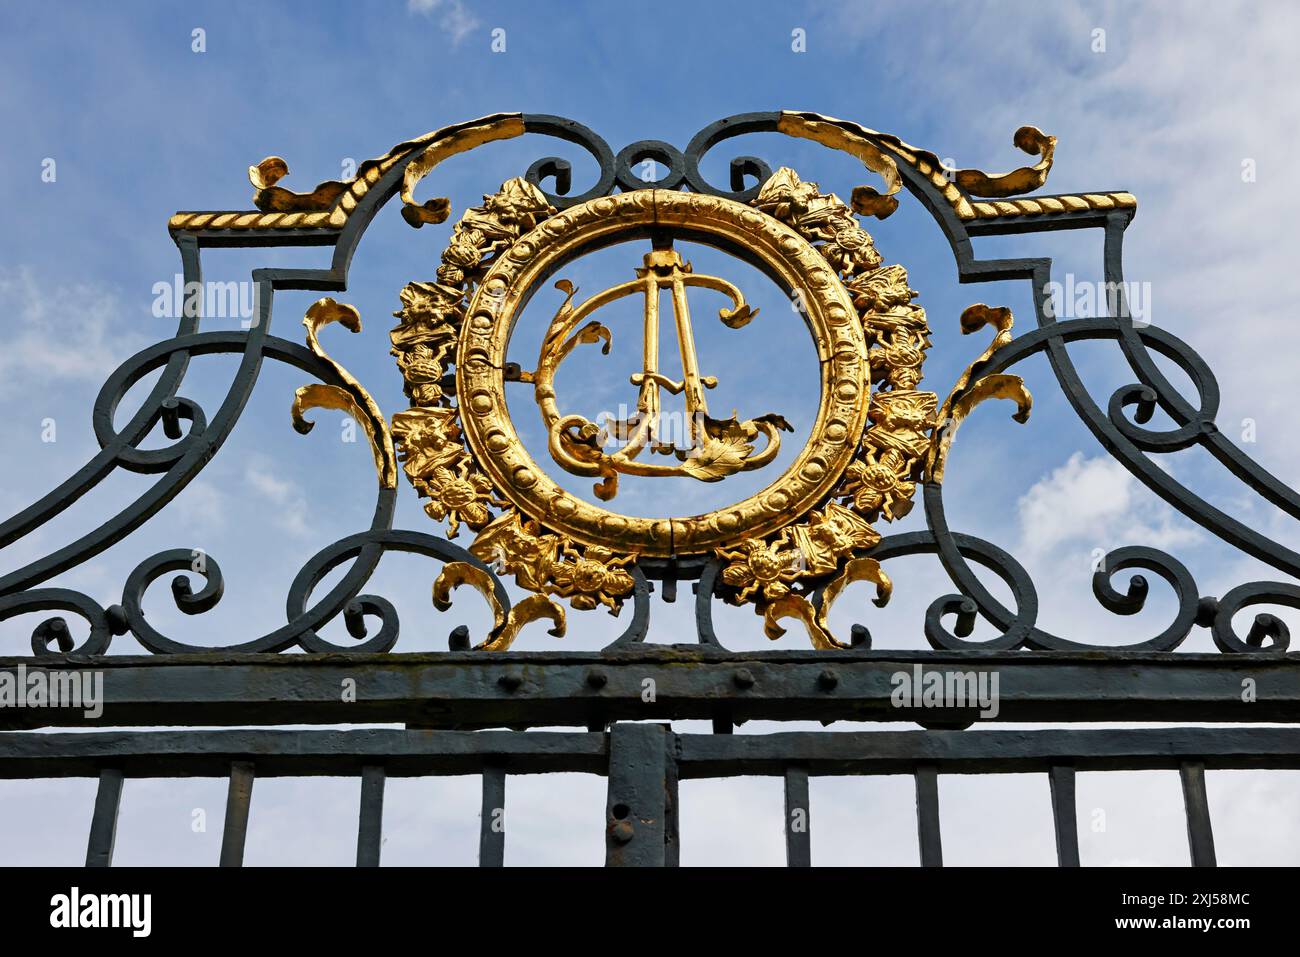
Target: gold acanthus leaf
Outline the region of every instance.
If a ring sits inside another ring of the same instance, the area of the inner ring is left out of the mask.
[[[383,414],[365,388],[323,350],[318,340],[318,330],[335,321],[356,334],[362,329],[358,311],[350,305],[338,303],[332,297],[322,297],[307,310],[303,323],[307,330],[306,339],[309,350],[330,367],[341,381],[341,385],[315,383],[301,387],[296,392],[291,408],[292,421],[296,432],[307,434],[314,424],[305,418],[305,412],[314,408],[328,408],[346,412],[362,427],[369,439],[381,488],[396,488],[396,458],[392,437]]]
[[[491,578],[484,570],[467,562],[448,562],[434,583],[432,593],[433,605],[440,611],[447,611],[452,605],[451,592],[462,584],[468,584],[483,596],[492,612],[494,624],[487,638],[473,649],[481,651],[505,651],[511,646],[522,628],[527,624],[540,619],[551,620],[553,627],[547,632],[556,638],[565,636],[567,624],[564,609],[547,596],[538,594],[530,595],[514,605],[506,612],[498,601]]]
[[[946,462],[953,439],[961,424],[975,407],[987,399],[995,398],[1013,400],[1018,407],[1012,418],[1022,424],[1028,420],[1032,407],[1032,398],[1021,377],[1009,374],[991,374],[980,379],[946,404],[948,408],[948,415],[940,429],[936,433],[933,445],[927,461],[926,472],[928,481],[939,483],[943,481]]]
[[[408,163],[404,171],[400,197],[403,204],[402,216],[412,226],[418,228],[426,224],[437,224],[446,220],[450,212],[450,199],[438,196],[421,204],[413,196],[416,185],[445,159],[486,143],[521,136],[525,131],[522,117],[518,114],[495,114],[451,130],[429,143],[415,159]]]
[[[926,459],[925,470],[928,481],[942,482],[947,459],[952,442],[959,427],[975,406],[989,398],[1011,399],[1018,404],[1013,418],[1022,424],[1028,420],[1032,407],[1032,397],[1019,376],[1007,374],[979,375],[994,354],[1012,341],[1013,315],[1007,307],[993,307],[980,303],[968,307],[959,318],[962,334],[971,334],[989,325],[996,330],[993,340],[980,356],[968,365],[945,400],[937,415],[939,427],[934,434]]]
[[[721,437],[707,436],[702,440],[699,447],[684,455],[681,468],[684,473],[704,482],[717,482],[743,469],[754,447],[741,432],[732,432]]]
[[[250,182],[255,188],[253,201],[256,208],[268,212],[325,212],[331,210],[348,188],[346,183],[339,181],[327,181],[320,183],[311,193],[296,193],[275,184],[290,172],[285,160],[277,156],[269,156],[247,170]]]
[[[953,174],[956,185],[972,196],[996,198],[1012,196],[1030,192],[1043,186],[1052,166],[1057,137],[1045,134],[1034,126],[1023,126],[1016,131],[1013,137],[1013,144],[1024,152],[1042,157],[1039,162],[1029,167],[1021,167],[1011,172],[1000,174],[989,174],[973,169],[958,170]]]
[[[933,152],[910,145],[895,135],[884,133],[850,122],[816,114],[785,111],[778,122],[778,130],[792,136],[803,137],[858,157],[870,169],[885,178],[886,190],[883,195],[871,187],[860,187],[853,192],[854,210],[862,215],[888,216],[898,205],[893,196],[902,186],[895,157],[919,171],[941,190],[960,218],[969,219],[994,213],[977,213],[969,201],[970,197],[1002,198],[1027,193],[1043,186],[1053,163],[1056,138],[1030,126],[1020,127],[1013,136],[1013,144],[1024,152],[1041,157],[1039,163],[1002,174],[988,174],[976,169],[951,169]],[[1121,196],[1131,204],[1133,198],[1125,193],[1106,198],[1110,204]],[[1083,197],[1067,197],[1073,201]]]
[[[849,584],[860,581],[870,581],[877,585],[877,596],[872,602],[879,607],[886,605],[892,593],[892,582],[877,560],[870,558],[857,558],[846,563],[844,571],[826,586],[819,607],[815,607],[805,597],[790,593],[769,604],[764,611],[764,630],[769,639],[776,640],[786,633],[779,623],[784,618],[796,618],[804,624],[814,648],[821,650],[844,650],[852,646],[835,638],[828,627],[827,620],[831,607],[838,596]]]
[[[860,215],[869,215],[884,219],[897,208],[898,202],[894,195],[901,189],[902,182],[895,160],[870,141],[855,131],[862,129],[831,118],[812,113],[798,113],[785,111],[778,122],[778,130],[788,135],[809,139],[831,148],[845,152],[856,157],[870,170],[880,175],[886,186],[883,194],[872,187],[862,186],[855,188],[852,194],[853,208]]]

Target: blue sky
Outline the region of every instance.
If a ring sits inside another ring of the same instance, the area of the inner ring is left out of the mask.
[[[153,289],[180,269],[164,224],[175,209],[249,209],[247,166],[272,153],[288,159],[287,187],[304,190],[429,129],[510,109],[567,116],[596,130],[615,148],[649,137],[681,145],[710,121],[747,110],[810,109],[892,132],[961,166],[1000,171],[1022,163],[1010,135],[1026,122],[1060,137],[1049,192],[1131,189],[1140,211],[1126,238],[1127,279],[1149,284],[1153,322],[1190,342],[1213,365],[1224,395],[1220,427],[1235,434],[1254,422],[1250,453],[1293,485],[1300,477],[1294,418],[1297,284],[1286,230],[1300,203],[1291,181],[1300,135],[1292,42],[1300,17],[1282,5],[962,3],[659,3],[634,17],[600,3],[376,2],[372,3],[6,3],[0,11],[0,199],[11,227],[0,236],[0,302],[8,328],[0,362],[1,511],[16,512],[94,453],[88,410],[110,370],[175,326],[152,315]],[[1166,548],[1189,565],[1204,595],[1274,573],[1224,546],[1166,508],[1103,453],[1073,416],[1043,362],[1023,364],[1037,406],[1028,426],[1014,425],[1002,408],[983,409],[958,437],[946,487],[952,526],[996,541],[1020,557],[1039,583],[1045,628],[1082,640],[1134,641],[1161,630],[1172,604],[1157,590],[1143,615],[1120,620],[1098,608],[1088,588],[1093,550],[1140,543]],[[227,600],[197,619],[175,613],[163,586],[147,607],[160,630],[220,645],[277,627],[289,581],[312,552],[368,523],[373,502],[370,457],[327,414],[309,438],[289,429],[288,401],[301,375],[268,365],[239,427],[214,461],[159,518],[107,553],[56,580],[112,604],[134,565],[162,548],[202,547],[223,564]],[[402,284],[431,276],[451,224],[412,231],[390,205],[356,252],[348,294],[366,324],[358,337],[331,328],[325,347],[371,388],[387,414],[404,407],[386,336]],[[696,318],[702,357],[746,415],[780,410],[799,426],[810,410],[807,336],[757,273],[737,271],[764,312],[740,333]],[[893,218],[867,224],[887,262],[904,262],[936,335],[925,382],[942,395],[984,343],[957,336],[957,315],[973,301],[1011,306],[1027,327],[1031,305],[1025,284],[957,285],[951,254],[928,215],[906,196]],[[685,823],[687,856],[697,862],[779,858],[777,782],[699,783]],[[1176,777],[1129,775],[1092,800],[1112,810],[1108,831],[1083,833],[1093,863],[1184,861]],[[1051,858],[1045,782],[945,781],[945,811],[995,824],[961,856],[1026,863]],[[220,783],[129,783],[120,853],[196,862],[215,857],[215,827],[197,836],[188,825],[193,807],[220,817]],[[600,781],[568,779],[538,792],[508,846],[514,863],[599,860],[598,831],[572,809],[602,806]],[[292,814],[293,782],[258,783],[251,843],[265,861],[346,861],[355,787],[340,780],[317,792],[343,833],[320,840]],[[820,860],[908,858],[907,838],[869,823],[911,813],[882,782],[815,782],[814,797],[849,835],[817,849]],[[473,835],[476,781],[420,782],[440,795],[433,818],[426,798],[394,799],[388,860],[458,859],[457,834]],[[579,191],[592,181],[581,153],[555,141],[528,137],[490,146],[438,168],[419,196],[450,195],[454,215],[544,154],[571,157]],[[1242,860],[1296,861],[1300,832],[1287,823],[1266,843],[1249,827],[1300,781],[1280,774],[1210,776],[1217,824],[1239,829]],[[935,561],[916,557],[891,564],[897,597],[881,612],[850,591],[834,623],[867,622],[879,647],[921,648],[921,612],[947,585]],[[462,620],[481,633],[487,617],[468,597],[441,618],[427,604],[431,562],[386,560],[370,590],[394,599],[404,619],[399,651],[444,647],[446,631]],[[704,169],[722,183],[728,156],[754,152],[844,196],[872,177],[848,157],[771,135],[728,142]],[[1181,480],[1295,549],[1296,529],[1204,457],[1186,452],[1164,462]],[[5,572],[49,551],[140,494],[147,480],[120,474],[66,516],[0,555]],[[1058,276],[1098,279],[1101,237],[1092,232],[977,241],[977,255],[1052,255]],[[321,250],[206,252],[206,279],[245,279],[255,266],[324,263]],[[1096,343],[1074,353],[1099,402],[1130,379],[1111,345]],[[711,508],[719,489],[685,485],[669,492],[628,488],[620,504],[647,511],[667,497],[679,513]],[[211,410],[224,395],[233,362],[197,361],[183,392]],[[615,330],[617,375],[581,399],[618,403],[638,335],[634,319]],[[641,255],[613,250],[576,276],[586,294],[627,277]],[[71,782],[2,784],[77,817],[89,810]],[[573,614],[565,648],[599,647],[620,626],[599,613]],[[41,859],[63,836],[0,834],[0,861]],[[273,332],[296,340],[310,293],[277,295]],[[736,801],[771,839],[756,850],[733,841],[728,823]],[[766,647],[754,616],[738,611],[721,618],[736,647]],[[397,525],[430,529],[413,493],[404,486]],[[655,605],[664,634],[686,623],[687,607]],[[5,641],[24,648],[32,620],[4,623]],[[143,824],[169,818],[185,840],[161,841]],[[725,269],[725,257],[701,251],[696,268]],[[556,647],[539,627],[520,647]],[[44,421],[56,422],[57,442],[41,441]],[[1184,647],[1210,650],[1202,631]],[[559,301],[537,297],[537,316]]]

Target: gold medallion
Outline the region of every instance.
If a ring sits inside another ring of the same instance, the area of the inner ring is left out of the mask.
[[[871,237],[843,202],[781,168],[766,182],[751,205],[716,196],[650,188],[602,197],[557,212],[535,186],[518,177],[457,222],[434,281],[407,284],[391,341],[412,407],[393,416],[392,429],[403,468],[434,519],[447,522],[452,537],[464,526],[476,533],[470,551],[537,595],[526,614],[564,621],[555,597],[583,610],[602,605],[616,613],[634,588],[630,569],[638,560],[705,555],[720,561],[722,595],[735,604],[753,603],[775,636],[782,617],[800,618],[821,648],[840,645],[825,631],[825,607],[849,581],[874,580],[883,602],[891,583],[866,553],[881,539],[873,524],[908,512],[935,426],[936,394],[917,391],[929,338],[926,318],[901,266],[883,264]],[[683,477],[714,483],[773,463],[788,425],[779,413],[714,418],[706,394],[718,384],[696,346],[690,290],[708,288],[731,300],[716,318],[730,328],[780,319],[760,317],[731,279],[695,272],[673,241],[701,242],[743,255],[786,289],[812,337],[820,367],[820,400],[808,440],[786,469],[755,495],[703,515],[635,517],[614,509],[620,476]],[[576,348],[610,343],[611,331],[597,318],[602,307],[634,296],[642,301],[642,364],[630,378],[636,406],[628,417],[600,422],[560,410],[556,370]],[[529,384],[547,436],[547,454],[565,474],[593,479],[598,506],[567,490],[537,463],[520,438],[506,404],[507,382]],[[631,241],[648,243],[624,281],[580,301],[563,269],[591,251]],[[534,369],[521,371],[506,362],[512,333],[532,295],[555,276],[566,298],[546,329]],[[683,436],[668,436],[662,426],[665,400],[680,401],[686,412]],[[661,339],[675,339],[683,376],[677,381],[660,372]],[[435,589],[436,601],[461,581],[482,584],[462,565]],[[808,600],[819,587],[826,595],[817,608]],[[661,314],[660,296],[665,293],[672,315]]]

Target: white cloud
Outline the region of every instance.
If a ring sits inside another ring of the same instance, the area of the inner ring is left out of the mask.
[[[1163,4],[1003,2],[1006,18],[976,24],[962,42],[978,56],[953,56],[953,37],[945,30],[912,31],[903,44],[888,39],[899,21],[915,16],[909,4],[879,16],[864,17],[844,6],[826,14],[827,41],[867,50],[896,75],[924,77],[932,95],[907,102],[899,134],[944,155],[959,149],[958,164],[1002,170],[1015,162],[1002,137],[1025,122],[1061,137],[1045,193],[1127,188],[1138,196],[1139,212],[1125,239],[1126,280],[1152,283],[1152,322],[1186,340],[1212,365],[1224,392],[1220,426],[1231,435],[1245,416],[1259,421],[1260,443],[1247,449],[1294,483],[1300,479],[1300,443],[1286,441],[1293,431],[1287,375],[1300,355],[1297,338],[1285,331],[1300,292],[1300,272],[1294,269],[1290,225],[1300,214],[1300,193],[1291,188],[1290,170],[1300,142],[1300,66],[1291,41],[1300,27],[1300,7],[1277,5],[1264,14],[1240,2],[1204,5],[1195,17],[1171,17]],[[942,131],[937,142],[917,142],[918,122]],[[1105,52],[1094,52],[1094,30],[1105,30]],[[960,23],[964,5],[949,4],[950,24]],[[1246,160],[1254,163],[1255,179],[1242,177]]]
[[[1201,536],[1194,528],[1146,490],[1120,462],[1103,455],[1089,458],[1076,450],[1065,463],[1034,484],[1017,503],[1022,553],[1028,557],[1047,558],[1071,545],[1107,549],[1121,543],[1137,543],[1164,550],[1194,542]]]
[[[178,524],[182,527],[204,533],[208,533],[223,529],[228,519],[226,497],[215,484],[200,477],[189,483],[170,507]]]
[[[102,286],[84,282],[56,284],[39,280],[30,266],[0,272],[0,309],[6,321],[5,346],[0,352],[0,392],[17,392],[54,380],[69,380],[99,384],[128,356],[146,344],[144,337],[118,332],[114,327],[122,313],[122,306],[114,292]]]
[[[283,530],[296,537],[306,537],[309,533],[313,524],[309,521],[308,504],[292,483],[275,475],[270,464],[259,459],[249,463],[244,475],[245,481],[264,502],[273,506],[274,523]]]
[[[453,45],[458,45],[472,32],[479,27],[480,21],[467,8],[462,0],[408,0],[408,10],[436,20],[438,24],[451,38]]]

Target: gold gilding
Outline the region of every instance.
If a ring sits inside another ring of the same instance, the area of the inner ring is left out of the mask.
[[[713,419],[708,413],[705,389],[717,387],[717,378],[701,375],[685,289],[696,286],[724,293],[734,304],[719,311],[719,319],[730,328],[742,328],[758,313],[747,305],[740,290],[723,278],[696,274],[667,244],[646,255],[636,279],[605,290],[574,308],[571,302],[577,290],[565,279],[555,285],[568,294],[544,337],[534,378],[535,397],[548,433],[548,446],[553,459],[570,474],[602,477],[594,492],[603,501],[615,498],[619,474],[653,477],[686,476],[713,483],[737,472],[761,468],[774,459],[780,449],[779,429],[791,429],[783,418],[772,413],[749,420]],[[580,326],[597,309],[637,293],[643,297],[643,368],[630,379],[639,389],[635,412],[628,419],[608,421],[601,427],[580,415],[560,414],[553,380],[561,362],[578,344],[604,342],[602,352],[608,354],[612,333],[596,320]],[[683,373],[682,381],[675,381],[659,372],[660,292],[669,291]],[[661,391],[684,396],[688,447],[680,448],[661,433]],[[647,446],[660,455],[676,457],[677,463],[662,464],[637,459]],[[613,454],[603,451],[612,434],[623,445]],[[763,436],[762,450],[756,453],[754,441]]]
[[[566,632],[566,618],[564,609],[545,595],[535,594],[512,606],[508,612],[503,609],[495,594],[492,578],[483,569],[465,562],[449,562],[434,582],[432,593],[433,605],[440,611],[446,611],[452,605],[451,592],[461,584],[468,584],[481,594],[493,612],[494,624],[487,639],[473,649],[484,651],[505,651],[512,645],[520,630],[528,623],[542,619],[551,620],[553,627],[547,632],[555,637],[563,637]]]
[[[511,180],[457,222],[434,281],[408,283],[391,341],[413,406],[393,417],[404,468],[432,515],[476,530],[471,553],[507,572],[528,592],[565,599],[575,608],[619,610],[635,587],[630,568],[639,557],[710,553],[723,562],[719,588],[726,601],[753,605],[760,614],[804,619],[815,647],[840,647],[808,602],[814,587],[831,583],[831,598],[851,581],[875,580],[883,601],[890,581],[864,553],[881,540],[872,523],[907,514],[928,446],[938,397],[917,390],[930,333],[902,266],[883,264],[872,239],[841,199],[781,168],[762,187],[752,206],[713,196],[650,189],[603,197],[558,212],[524,179]],[[809,440],[784,473],[755,495],[706,515],[643,518],[610,511],[565,492],[532,458],[512,425],[505,398],[508,344],[520,311],[539,284],[585,251],[652,231],[658,238],[633,279],[576,304],[573,285],[558,281],[567,298],[544,335],[536,370],[513,375],[532,386],[554,458],[570,473],[600,477],[604,499],[613,498],[615,474],[686,474],[712,481],[770,460],[783,419],[773,414],[746,420],[710,420],[703,394],[714,381],[701,371],[684,296],[695,284],[721,292],[732,301],[718,318],[734,328],[754,319],[742,291],[722,277],[694,274],[670,244],[672,233],[706,234],[724,248],[742,249],[799,297],[821,368],[821,397]],[[578,345],[609,344],[611,332],[592,315],[608,303],[632,294],[645,297],[643,368],[632,379],[640,391],[635,415],[603,426],[560,410],[555,377],[560,364]],[[653,429],[662,391],[683,395],[697,427],[689,449],[668,448]],[[684,377],[680,383],[660,375],[657,364],[660,317],[648,305],[662,288],[670,293]],[[513,636],[498,609],[492,636],[481,648],[503,648]],[[463,569],[446,573],[434,601],[446,601],[453,584],[476,581]],[[676,455],[679,463],[645,463],[636,458],[642,450]],[[445,394],[442,377],[455,362],[455,396]],[[709,455],[709,442],[735,443],[727,453]],[[614,454],[603,447],[611,435],[622,444]]]
[[[1019,376],[1001,373],[980,375],[989,360],[1012,339],[1013,316],[1007,307],[991,307],[981,303],[968,307],[960,316],[960,328],[965,336],[989,325],[995,329],[995,336],[984,352],[966,368],[945,400],[937,416],[939,427],[936,431],[927,457],[925,471],[928,482],[942,483],[949,451],[957,430],[976,405],[990,398],[1008,399],[1017,402],[1017,411],[1012,417],[1022,424],[1028,420],[1032,407],[1032,397]]]
[[[314,408],[328,408],[346,412],[362,427],[369,439],[381,488],[396,488],[396,460],[392,437],[382,413],[366,389],[324,351],[318,340],[318,331],[329,323],[337,322],[355,334],[361,331],[361,321],[357,310],[350,305],[338,303],[332,297],[323,297],[307,310],[303,323],[307,330],[306,339],[309,350],[334,370],[342,385],[315,383],[298,388],[290,410],[294,427],[301,434],[308,434],[315,424],[304,417],[305,412]]]

